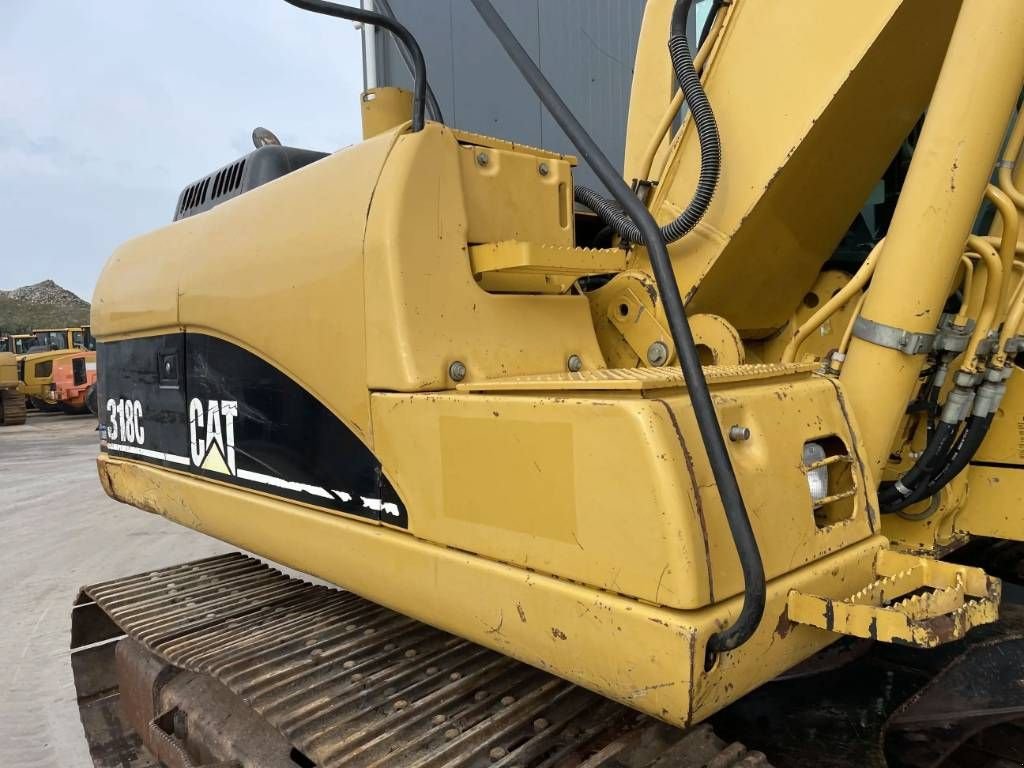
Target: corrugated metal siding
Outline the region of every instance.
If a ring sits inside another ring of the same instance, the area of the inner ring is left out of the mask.
[[[621,166],[624,151],[626,120],[635,54],[644,7],[644,0],[495,0],[495,6],[581,122],[589,130],[615,165]],[[548,114],[478,16],[468,0],[390,0],[395,13],[416,36],[425,53],[429,80],[447,122],[456,127],[573,154],[573,147]],[[378,33],[378,84],[410,87],[411,80],[392,40]],[[575,176],[580,183],[598,184],[589,168],[580,167]]]

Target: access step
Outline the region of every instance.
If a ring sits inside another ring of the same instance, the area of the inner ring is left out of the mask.
[[[838,599],[791,591],[788,598],[788,617],[791,622],[815,627],[839,634],[925,648],[929,648],[960,639],[973,627],[997,621],[1001,586],[1000,580],[987,575],[982,569],[882,549],[876,557],[874,581],[846,598]]]

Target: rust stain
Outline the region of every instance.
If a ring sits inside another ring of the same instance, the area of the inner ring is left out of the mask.
[[[525,611],[520,602],[516,602],[516,607],[519,618],[522,623],[526,623],[527,620]]]
[[[552,627],[551,632],[553,638],[560,640],[566,640],[567,636],[561,630],[556,627]]]
[[[785,639],[795,624],[788,619],[788,608],[781,612],[774,634],[780,639]]]

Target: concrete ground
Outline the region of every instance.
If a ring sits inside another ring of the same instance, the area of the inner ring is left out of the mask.
[[[94,465],[98,441],[95,418],[31,413],[25,426],[0,428],[0,663],[0,767],[92,768],[78,715],[68,649],[72,603],[79,586],[228,551],[230,546],[109,499],[100,486]]]

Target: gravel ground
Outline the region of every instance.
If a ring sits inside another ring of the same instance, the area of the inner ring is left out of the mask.
[[[92,768],[78,715],[68,651],[71,607],[79,586],[228,551],[225,544],[107,498],[96,476],[97,437],[94,418],[32,413],[24,426],[0,428],[0,585],[0,752],[0,767]]]

